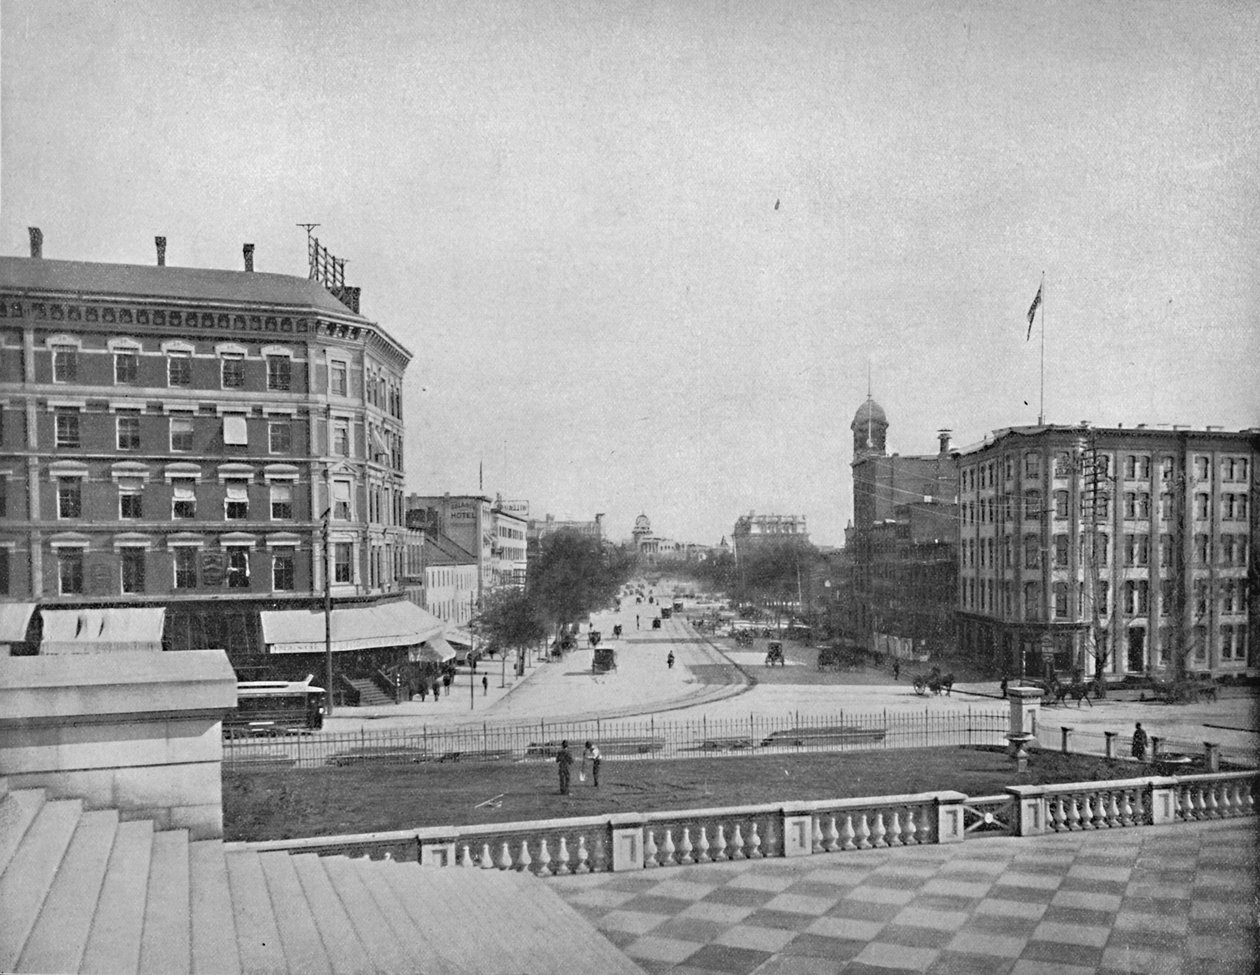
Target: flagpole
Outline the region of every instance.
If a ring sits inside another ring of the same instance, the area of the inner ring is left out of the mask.
[[[1039,292],[1041,299],[1041,336],[1039,410],[1038,425],[1044,425],[1044,391],[1045,369],[1045,328],[1044,319],[1046,303],[1044,292],[1044,269]]]

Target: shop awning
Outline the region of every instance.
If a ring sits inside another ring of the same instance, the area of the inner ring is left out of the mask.
[[[25,641],[30,620],[35,608],[35,603],[0,603],[0,643],[16,643]]]
[[[161,651],[165,612],[163,607],[118,607],[71,610],[42,610],[43,636],[39,652],[43,654],[66,654],[145,650]]]
[[[409,661],[442,664],[456,657],[456,652],[442,636],[435,636],[409,651]]]
[[[442,621],[406,600],[381,605],[349,607],[334,609],[331,615],[332,652],[342,652],[389,647],[418,647],[425,642],[441,635],[446,625]],[[264,642],[269,653],[322,653],[325,649],[325,617],[322,610],[278,610],[260,612]]]
[[[468,629],[459,627],[447,626],[444,636],[447,643],[467,648],[471,648],[472,644],[472,634]]]

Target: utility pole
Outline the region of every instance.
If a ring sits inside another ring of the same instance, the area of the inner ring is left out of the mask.
[[[332,717],[334,711],[333,694],[333,676],[331,634],[332,602],[331,597],[331,581],[332,563],[330,533],[330,524],[331,506],[326,508],[321,516],[322,522],[322,538],[324,554],[324,600],[325,648],[326,716]]]
[[[1106,639],[1102,631],[1099,607],[1099,561],[1097,523],[1106,506],[1106,500],[1110,492],[1100,490],[1099,483],[1102,478],[1097,452],[1095,432],[1086,424],[1082,424],[1082,434],[1077,444],[1078,465],[1083,476],[1082,485],[1084,491],[1081,508],[1085,524],[1086,550],[1084,554],[1085,572],[1085,591],[1089,614],[1088,648],[1093,658],[1093,677],[1102,685],[1104,667],[1107,658]]]

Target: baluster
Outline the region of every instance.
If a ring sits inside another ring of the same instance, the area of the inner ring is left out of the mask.
[[[1187,821],[1191,821],[1195,818],[1193,800],[1191,794],[1191,788],[1182,784],[1179,788],[1180,794],[1179,794],[1181,818]]]
[[[1081,820],[1079,804],[1079,800],[1077,796],[1073,795],[1068,798],[1067,818],[1066,823],[1068,831],[1077,830],[1081,829]]]
[[[493,858],[491,854],[490,848],[488,843],[483,843],[482,849],[479,858],[479,867],[484,870],[494,869]]]
[[[1221,817],[1217,799],[1218,783],[1210,783],[1205,787],[1206,803],[1206,816],[1213,819]]]
[[[899,846],[903,844],[902,835],[902,827],[899,812],[894,810],[892,814],[892,819],[888,830],[887,841],[889,846]]]
[[[746,858],[746,854],[744,848],[744,839],[742,834],[740,825],[736,823],[731,841],[732,852],[731,859],[736,860],[741,860]]]
[[[727,859],[726,852],[727,845],[724,832],[724,825],[720,824],[717,827],[717,834],[712,848],[713,850],[712,859],[715,861],[721,861]]]
[[[823,846],[826,852],[835,852],[840,848],[839,844],[840,836],[837,828],[835,815],[829,815],[827,819],[827,826],[824,832],[824,841]]]
[[[698,852],[696,858],[696,863],[705,863],[710,862],[709,849],[706,827],[702,825],[700,828],[700,834],[697,843],[697,848]]]
[[[462,853],[458,864],[462,867],[473,867],[474,865],[469,846],[467,843],[462,846]]]
[[[580,874],[584,874],[590,871],[589,861],[589,854],[586,847],[584,836],[579,836],[578,841],[577,864],[575,869],[575,873]]]
[[[533,861],[528,848],[527,840],[522,839],[521,844],[519,858],[518,856],[517,870],[521,872],[529,872]]]
[[[914,817],[915,808],[911,807],[907,809],[905,825],[905,842],[906,846],[915,845],[920,842],[917,835],[918,829]]]
[[[825,851],[825,848],[821,817],[814,814],[811,818],[811,851],[814,855]]]
[[[568,851],[566,838],[562,835],[559,839],[558,851],[556,860],[557,865],[554,871],[556,875],[566,875],[570,873],[570,856]]]
[[[1252,780],[1246,780],[1241,786],[1245,799],[1245,813],[1250,814],[1255,813],[1255,805],[1254,784]]]
[[[1218,816],[1221,818],[1229,818],[1233,816],[1232,808],[1233,808],[1234,791],[1232,782],[1220,782],[1217,789],[1218,793]]]
[[[887,846],[885,838],[887,831],[883,819],[883,815],[882,811],[876,811],[874,822],[871,833],[873,847],[878,848]]]
[[[1093,828],[1100,829],[1108,826],[1107,817],[1106,797],[1103,792],[1099,792],[1093,799],[1092,820],[1092,824]]]
[[[1110,791],[1107,797],[1106,822],[1109,827],[1115,827],[1121,825],[1121,820],[1118,801],[1115,791]]]
[[[663,855],[660,859],[661,866],[672,865],[676,863],[675,854],[676,848],[672,836],[672,828],[665,829],[664,842],[661,847]]]
[[[689,828],[684,827],[682,837],[679,846],[679,852],[678,863],[686,865],[691,864],[695,862],[692,855],[693,847],[689,833]]]
[[[761,851],[762,840],[758,832],[758,828],[757,824],[754,820],[751,825],[751,831],[749,841],[748,857],[751,859],[761,858],[763,855]]]
[[[866,812],[858,813],[858,820],[856,830],[856,844],[858,849],[868,849],[871,847],[869,826],[868,825]]]
[[[1119,814],[1121,824],[1125,826],[1130,826],[1134,825],[1134,809],[1130,799],[1131,792],[1126,789],[1121,794]]]
[[[512,868],[513,864],[508,842],[505,840],[502,845],[499,861],[499,869],[504,870],[508,870]]]
[[[1066,817],[1065,808],[1062,796],[1060,795],[1055,797],[1054,801],[1050,809],[1052,824],[1052,828],[1056,831],[1060,831],[1066,828]]]
[[[537,860],[539,867],[535,874],[538,876],[544,877],[552,875],[550,867],[551,859],[546,838],[543,838],[540,843],[540,852]]]
[[[654,836],[654,830],[650,828],[645,830],[646,836],[644,846],[644,864],[645,868],[654,868],[658,866],[657,855],[658,851]]]
[[[840,834],[841,841],[841,849],[848,851],[857,849],[855,842],[855,832],[853,826],[851,814],[844,815],[844,824]]]

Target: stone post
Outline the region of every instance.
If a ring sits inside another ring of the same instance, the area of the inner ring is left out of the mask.
[[[1204,742],[1204,752],[1205,770],[1208,772],[1215,772],[1219,771],[1220,757],[1219,744],[1211,742]]]
[[[1116,741],[1118,733],[1110,731],[1104,732],[1105,740],[1105,757],[1112,760],[1116,759],[1117,755],[1116,750]]]
[[[221,771],[223,714],[236,705],[236,677],[223,650],[164,652],[157,650],[123,651],[0,657],[0,777],[7,777],[9,789],[44,788],[51,798],[80,798],[87,809],[118,809],[122,820],[151,819],[159,829],[187,828],[192,839],[221,838],[223,829]]]
[[[1018,771],[1026,771],[1028,756],[1025,746],[1036,741],[1039,704],[1043,691],[1039,688],[1019,685],[1008,687],[1007,696],[1009,707],[1009,728],[1007,736],[1010,747],[1010,754],[1016,760]]]
[[[1065,727],[1061,727],[1061,750],[1063,754],[1069,754],[1069,741],[1072,728],[1064,726]]]
[[[1151,746],[1150,753],[1148,757],[1149,761],[1154,762],[1158,761],[1161,755],[1163,738],[1159,736],[1150,736],[1150,742]]]

